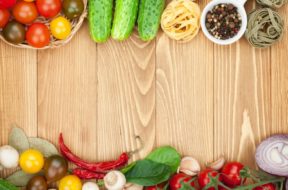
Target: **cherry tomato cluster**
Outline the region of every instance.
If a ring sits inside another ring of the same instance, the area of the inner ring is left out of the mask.
[[[246,180],[246,178],[242,177],[241,174],[242,169],[244,169],[244,165],[238,162],[230,162],[225,164],[221,171],[218,171],[208,168],[200,172],[197,177],[193,177],[182,173],[178,173],[171,177],[171,178],[166,186],[165,183],[154,186],[146,187],[145,190],[159,190],[163,189],[176,190],[188,190],[192,189],[199,190],[217,190],[215,189],[222,190],[233,189],[238,187],[242,185]],[[253,190],[276,190],[276,185],[272,183],[269,183],[253,188]],[[211,182],[212,179],[212,184]]]
[[[51,39],[61,40],[65,39],[70,35],[72,26],[71,25],[71,21],[78,18],[84,10],[84,5],[83,0],[4,0],[0,2],[0,29],[4,38],[9,42],[13,44],[17,44],[26,43],[36,48],[41,48],[46,46],[50,44]]]

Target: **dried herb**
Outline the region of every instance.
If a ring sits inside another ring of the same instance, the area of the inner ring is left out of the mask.
[[[22,187],[26,186],[29,180],[37,174],[28,174],[24,172],[21,170],[19,171],[18,171],[12,174],[6,178],[7,181],[12,184],[18,187]]]
[[[21,153],[22,152],[28,149],[29,149],[29,142],[27,137],[25,133],[22,128],[16,127],[18,126],[14,124],[9,136],[9,140],[8,141],[10,146],[14,147],[17,151]]]
[[[41,138],[31,137],[27,140],[29,140],[30,148],[38,150],[45,156],[43,157],[49,157],[53,155],[58,155],[59,153],[55,145],[50,142],[46,140]]]

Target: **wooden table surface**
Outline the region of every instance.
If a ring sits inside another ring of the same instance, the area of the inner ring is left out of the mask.
[[[11,124],[16,123],[24,129],[28,135],[42,137],[50,140],[56,144],[59,133],[63,132],[67,143],[77,154],[89,160],[103,160],[116,158],[121,152],[136,149],[140,145],[135,139],[135,135],[141,135],[146,147],[134,159],[145,156],[154,147],[168,144],[176,147],[182,154],[194,156],[203,163],[214,159],[223,154],[230,160],[239,160],[250,166],[255,167],[254,152],[261,139],[276,133],[288,133],[288,33],[288,4],[279,10],[285,20],[285,35],[281,42],[271,48],[260,50],[252,48],[245,39],[230,46],[218,46],[207,40],[201,32],[193,41],[183,44],[170,40],[160,31],[156,41],[148,43],[140,42],[135,31],[130,39],[122,43],[111,40],[103,44],[97,44],[90,40],[86,22],[70,44],[58,49],[40,51],[17,49],[0,42],[0,143],[5,145]],[[254,1],[249,0],[246,10],[251,10],[255,5]],[[207,2],[200,1],[202,9]]]

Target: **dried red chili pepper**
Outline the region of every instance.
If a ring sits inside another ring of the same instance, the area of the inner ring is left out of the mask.
[[[119,158],[117,160],[113,161],[100,162],[94,163],[90,163],[83,160],[74,154],[72,152],[64,143],[64,138],[63,140],[62,132],[59,137],[59,141],[60,151],[64,157],[79,167],[85,169],[89,170],[93,172],[101,173],[105,173],[111,170],[117,169],[127,164],[129,159],[129,154],[125,152],[121,154]]]
[[[77,168],[73,170],[73,174],[77,176],[82,179],[86,180],[93,179],[103,179],[105,175],[104,173],[98,173],[92,172],[88,170],[80,168]]]

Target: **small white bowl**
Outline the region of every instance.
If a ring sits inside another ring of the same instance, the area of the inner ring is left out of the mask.
[[[222,45],[228,45],[233,43],[239,40],[244,34],[246,30],[247,24],[247,14],[244,7],[246,0],[214,0],[207,4],[207,5],[204,9],[201,16],[201,27],[203,32],[207,38],[217,44]],[[205,22],[207,13],[212,10],[215,6],[219,4],[224,4],[232,4],[236,7],[237,7],[239,14],[241,15],[242,23],[241,27],[238,33],[232,38],[230,38],[226,40],[221,40],[217,39],[209,33],[206,27],[206,23]]]

